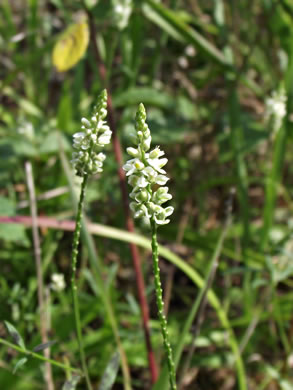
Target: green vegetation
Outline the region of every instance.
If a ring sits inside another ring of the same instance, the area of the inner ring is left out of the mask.
[[[290,0],[189,0],[134,0],[30,1],[2,0],[0,4],[1,88],[0,109],[0,387],[6,390],[108,389],[169,390],[168,366],[171,370],[171,387],[176,389],[174,367],[178,389],[225,390],[293,390],[292,320],[293,316],[292,267],[292,180],[293,6]],[[136,127],[144,135],[139,144],[135,127],[135,112],[145,105],[154,150],[150,152],[144,119]],[[153,166],[161,178],[143,186]],[[167,156],[168,188],[164,174],[159,174],[166,161],[157,145],[161,146]],[[150,216],[150,225],[143,219],[133,219],[133,210],[136,216]],[[94,141],[104,148],[94,157]],[[92,133],[100,119],[102,132]],[[130,163],[128,154],[142,160]],[[142,174],[129,179],[136,169]],[[164,305],[159,298],[161,282]],[[160,205],[168,200],[165,210]]]

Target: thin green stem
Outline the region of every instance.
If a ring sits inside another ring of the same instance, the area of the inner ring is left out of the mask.
[[[83,342],[81,325],[80,316],[79,304],[77,291],[76,278],[77,259],[78,253],[78,249],[80,238],[81,227],[82,211],[85,195],[85,191],[88,178],[88,174],[84,174],[82,183],[81,188],[80,196],[76,218],[76,222],[73,240],[72,255],[72,271],[71,282],[73,301],[75,324],[78,341],[79,350],[82,366],[86,381],[88,390],[92,390],[85,356]]]
[[[121,340],[119,333],[118,323],[114,309],[109,294],[102,276],[103,265],[97,253],[94,241],[88,229],[87,223],[83,220],[81,230],[85,244],[88,250],[90,263],[98,285],[101,289],[102,293],[101,295],[109,321],[111,325],[114,336],[121,358],[121,367],[124,379],[124,390],[131,390],[131,379],[127,359]],[[73,202],[75,208],[78,209],[77,199],[75,194],[74,187],[68,160],[67,161],[61,142],[60,152],[60,156],[65,174],[68,180]]]
[[[60,363],[59,362],[52,359],[49,359],[41,355],[29,350],[21,348],[21,347],[9,342],[6,340],[2,338],[0,338],[0,344],[2,344],[19,352],[29,357],[32,357],[42,361],[47,362],[54,366],[61,368],[66,371],[76,372],[77,373],[81,375],[82,375],[82,373],[79,369],[71,367],[67,365]]]
[[[168,331],[167,328],[167,322],[166,318],[164,314],[164,305],[162,295],[162,290],[160,277],[160,273],[158,253],[157,230],[157,225],[153,218],[151,219],[152,239],[152,249],[153,269],[155,281],[155,288],[158,313],[163,338],[164,346],[166,353],[169,372],[169,378],[171,390],[177,390],[176,381],[175,367],[172,353],[172,349],[170,344]]]

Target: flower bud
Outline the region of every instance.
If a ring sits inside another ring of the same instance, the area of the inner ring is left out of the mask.
[[[149,201],[149,200],[151,196],[147,190],[146,189],[142,189],[142,190],[138,192],[135,196],[136,201],[139,202],[143,202],[141,203],[145,202]]]
[[[134,158],[139,156],[139,151],[136,149],[132,147],[128,147],[126,150],[129,155],[133,157],[134,157]]]
[[[91,123],[85,118],[83,118],[82,117],[81,122],[85,127],[89,129],[90,128],[92,127]]]
[[[150,136],[148,137],[147,138],[143,140],[142,145],[142,147],[144,151],[148,151],[150,148],[151,141],[151,137]]]

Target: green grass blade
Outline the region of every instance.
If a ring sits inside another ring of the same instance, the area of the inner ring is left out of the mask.
[[[165,28],[167,32],[173,31],[173,35],[177,36],[180,40],[193,45],[209,56],[214,60],[220,64],[228,67],[231,66],[230,62],[226,58],[221,51],[220,51],[207,40],[203,36],[193,29],[183,21],[180,18],[177,13],[152,0],[146,0],[146,5],[143,7],[150,7],[152,11],[156,13],[157,19],[152,18],[154,22],[158,21],[159,17],[169,29]],[[148,17],[149,13],[147,9],[144,14]],[[161,23],[160,28],[165,27]]]

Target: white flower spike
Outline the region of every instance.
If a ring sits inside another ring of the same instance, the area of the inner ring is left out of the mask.
[[[112,132],[104,120],[107,114],[107,91],[103,90],[98,98],[97,104],[94,109],[94,113],[91,119],[81,118],[82,127],[81,125],[82,132],[78,132],[73,135],[73,146],[76,150],[72,155],[72,164],[74,165],[77,175],[79,176],[94,174],[102,172],[103,168],[103,162],[107,156],[98,150],[110,143]]]
[[[164,154],[158,146],[149,152],[151,141],[151,134],[146,121],[146,112],[142,102],[138,109],[135,120],[136,134],[134,141],[137,148],[131,147],[127,148],[127,152],[132,158],[123,167],[128,177],[128,182],[133,188],[130,197],[134,200],[130,203],[130,207],[134,214],[134,218],[144,217],[149,220],[152,219],[159,225],[167,224],[170,220],[166,218],[171,215],[174,210],[171,206],[164,208],[161,205],[172,198],[168,191],[168,187],[160,187],[155,192],[152,185],[165,185],[169,179],[165,174],[167,173],[162,169],[167,163],[167,158],[161,158]]]

